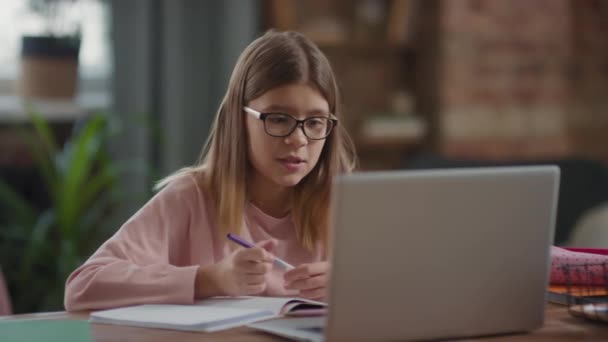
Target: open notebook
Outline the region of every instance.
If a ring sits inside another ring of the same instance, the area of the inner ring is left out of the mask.
[[[234,327],[284,315],[297,315],[304,312],[313,312],[318,313],[325,309],[327,304],[320,302],[299,298],[279,297],[218,297],[200,301],[192,305],[149,304],[99,311],[90,314],[90,323],[99,323],[190,331],[203,331],[210,332]]]

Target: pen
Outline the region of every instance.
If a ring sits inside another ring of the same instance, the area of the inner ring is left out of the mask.
[[[246,248],[251,248],[255,246],[251,243],[246,241],[228,232],[227,237],[228,239]],[[290,270],[294,268],[294,266],[275,256],[274,259],[274,265],[282,269],[286,270]]]

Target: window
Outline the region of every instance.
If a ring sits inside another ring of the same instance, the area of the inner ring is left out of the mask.
[[[82,38],[81,48],[79,58],[80,91],[107,91],[107,82],[112,70],[109,30],[109,7],[106,1],[98,0],[82,0],[69,3],[70,7],[67,13],[68,20],[80,23]],[[2,0],[2,9],[0,13],[0,58],[0,94],[13,94],[13,81],[18,77],[19,69],[19,57],[21,46],[21,35],[42,32],[43,20],[30,9],[31,0]]]

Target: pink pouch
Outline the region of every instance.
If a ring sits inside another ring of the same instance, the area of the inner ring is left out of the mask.
[[[569,251],[585,253],[601,255],[608,255],[608,249],[590,248],[578,248],[564,247],[563,249],[569,250]]]
[[[602,249],[562,248],[553,246],[551,249],[551,265],[550,284],[564,284],[594,286],[606,286],[608,283],[608,250]]]

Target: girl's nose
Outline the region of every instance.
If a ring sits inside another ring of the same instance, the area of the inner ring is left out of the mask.
[[[302,124],[300,123],[296,128],[289,136],[285,137],[285,141],[287,144],[294,145],[299,147],[307,144],[308,143],[308,139],[304,133],[304,129]]]

